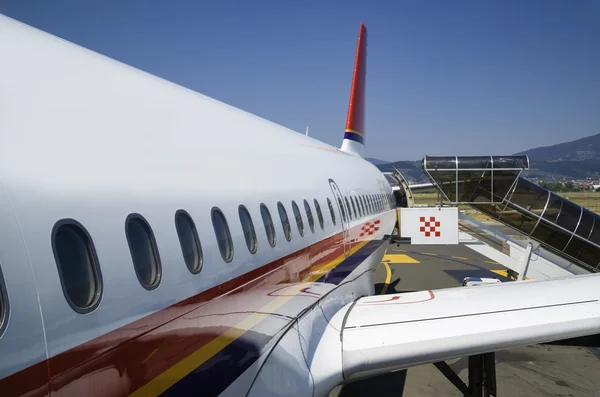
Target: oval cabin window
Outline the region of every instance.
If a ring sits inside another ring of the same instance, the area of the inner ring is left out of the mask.
[[[287,213],[286,209],[285,208],[281,202],[278,202],[278,211],[282,225],[283,231],[284,231],[284,235],[287,241],[291,241],[291,228]]]
[[[253,254],[257,252],[257,241],[255,229],[250,215],[246,207],[241,204],[238,209],[240,220],[248,250]]]
[[[334,209],[330,199],[328,197],[327,199],[327,203],[330,213],[330,217],[331,215],[332,222],[335,227],[336,224],[336,219]]]
[[[308,200],[304,200],[304,202],[303,202],[308,221],[309,227],[312,233],[314,233],[314,221],[312,212],[308,202],[306,201]]]
[[[345,224],[346,221],[346,216],[344,206],[342,201],[341,198],[338,197],[338,204],[340,208],[342,215],[342,219]]]
[[[263,222],[268,242],[273,248],[276,244],[276,239],[275,230],[271,215],[268,209],[265,204],[261,204],[260,209]]]
[[[356,212],[358,213],[358,217],[362,217],[362,214],[359,202],[357,197],[355,196],[352,198],[354,199],[353,204],[356,204]]]
[[[8,300],[6,295],[6,291],[2,274],[2,270],[0,265],[0,338],[5,330],[5,325],[8,324],[6,320],[8,316]]]
[[[80,313],[86,313],[95,309],[99,303],[102,291],[102,281],[97,256],[91,238],[82,225],[72,220],[63,220],[56,224],[53,231],[52,243],[54,254],[63,291],[69,305],[76,311]]]
[[[160,284],[161,276],[161,264],[157,246],[152,230],[144,218],[137,214],[132,214],[127,218],[126,225],[126,234],[136,274],[141,285],[148,290],[153,290]]]
[[[303,222],[300,211],[295,201],[292,201],[292,206],[293,212],[297,226],[300,236],[303,237],[304,233],[304,229]]]
[[[314,204],[318,219],[319,223],[321,229],[324,230],[324,220],[322,212],[319,204],[317,200],[318,199],[314,199]]]
[[[348,212],[349,220],[351,220],[353,219],[350,205],[346,196],[344,196],[345,204],[346,202],[346,207]]]
[[[175,216],[175,224],[184,260],[189,271],[193,274],[198,274],[201,270],[203,258],[200,242],[195,225],[193,221],[187,212],[183,210],[178,210]]]
[[[211,216],[214,230],[221,256],[225,262],[231,262],[233,258],[233,244],[229,228],[226,220],[224,215],[221,210],[214,206]]]

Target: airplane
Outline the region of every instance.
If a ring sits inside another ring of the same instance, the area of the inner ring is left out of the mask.
[[[367,29],[360,25],[345,134],[340,149],[314,139],[0,15],[0,52],[3,56],[0,77],[0,394],[4,396],[169,396],[199,394],[206,396],[327,396],[336,386],[424,363],[435,363],[455,357],[474,356],[517,346],[600,333],[599,275],[374,296],[373,274],[389,245],[397,218],[393,192],[383,173],[364,159]]]

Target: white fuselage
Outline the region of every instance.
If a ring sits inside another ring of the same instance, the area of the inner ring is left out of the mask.
[[[9,313],[0,333],[0,381],[56,356],[66,364],[69,353],[84,345],[93,350],[98,342],[98,354],[86,358],[100,361],[103,353],[156,330],[156,338],[169,331],[193,338],[192,324],[173,331],[173,321],[205,305],[209,316],[256,312],[267,305],[274,313],[294,304],[287,321],[279,322],[273,336],[316,301],[305,291],[295,290],[290,302],[256,302],[283,286],[316,281],[336,265],[323,265],[317,252],[305,255],[313,246],[338,258],[352,257],[354,248],[390,234],[397,218],[391,207],[391,188],[377,168],[358,156],[348,154],[326,144],[26,26],[0,15],[0,53],[7,54],[0,75],[0,265]],[[60,219],[73,219],[83,225],[93,240],[102,276],[101,303],[91,313],[79,314],[66,303],[51,242],[52,228]],[[160,286],[149,292],[137,280],[125,232],[125,219],[132,213],[141,214],[153,230],[162,266]],[[338,286],[360,282],[331,301],[338,308],[357,296],[373,292],[371,274],[384,252],[378,246],[337,283],[306,284],[331,297]],[[185,265],[174,222],[174,214],[181,209],[187,211],[195,223],[202,248],[203,266],[199,274],[192,275]],[[134,330],[127,325],[136,324],[182,302],[240,277],[249,279],[164,318]],[[212,207],[218,207],[227,218],[234,249],[233,261],[226,263],[220,255],[211,218]],[[379,208],[352,212],[352,219],[344,223],[329,181],[333,179],[346,199],[378,198]],[[90,395],[126,395],[136,390],[123,371],[114,376],[105,371],[96,381],[105,385],[89,391]],[[257,251],[253,254],[248,250],[238,214],[239,205],[247,207],[256,229]],[[268,207],[275,227],[276,245],[269,245],[261,217],[260,204]],[[27,392],[44,394],[45,386],[54,385],[54,368],[63,366],[66,374],[70,364],[49,365],[48,378]],[[284,204],[292,229],[291,242],[285,238],[276,203]],[[258,270],[282,259],[287,277],[272,277]],[[57,381],[56,389],[68,394],[78,393],[77,380]],[[304,220],[304,236],[300,237],[290,202],[296,201]],[[223,322],[207,320],[207,324],[233,328],[246,320],[234,317]],[[235,298],[225,299],[226,295],[253,281],[257,287]],[[303,202],[308,200],[315,223],[315,232],[310,231]],[[313,200],[318,200],[325,223],[321,230]],[[337,220],[334,226],[326,200],[331,199]],[[264,327],[269,321],[247,324],[249,329]],[[81,372],[83,378],[100,373],[92,369]],[[364,226],[370,227],[378,219],[378,227],[361,234]],[[162,372],[145,375],[148,381]]]

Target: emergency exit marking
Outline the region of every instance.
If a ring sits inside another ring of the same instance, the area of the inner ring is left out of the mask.
[[[436,229],[440,227],[440,222],[436,221],[436,217],[429,217],[429,220],[426,220],[426,217],[420,217],[420,222],[422,225],[419,231],[424,233],[425,237],[429,237],[433,234],[436,238],[441,236],[441,232]]]

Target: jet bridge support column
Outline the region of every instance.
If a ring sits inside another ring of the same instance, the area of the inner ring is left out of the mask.
[[[495,361],[495,353],[492,352],[468,357],[468,373],[469,385],[467,386],[450,366],[445,361],[433,363],[437,369],[462,393],[464,397],[488,397],[497,395]]]

